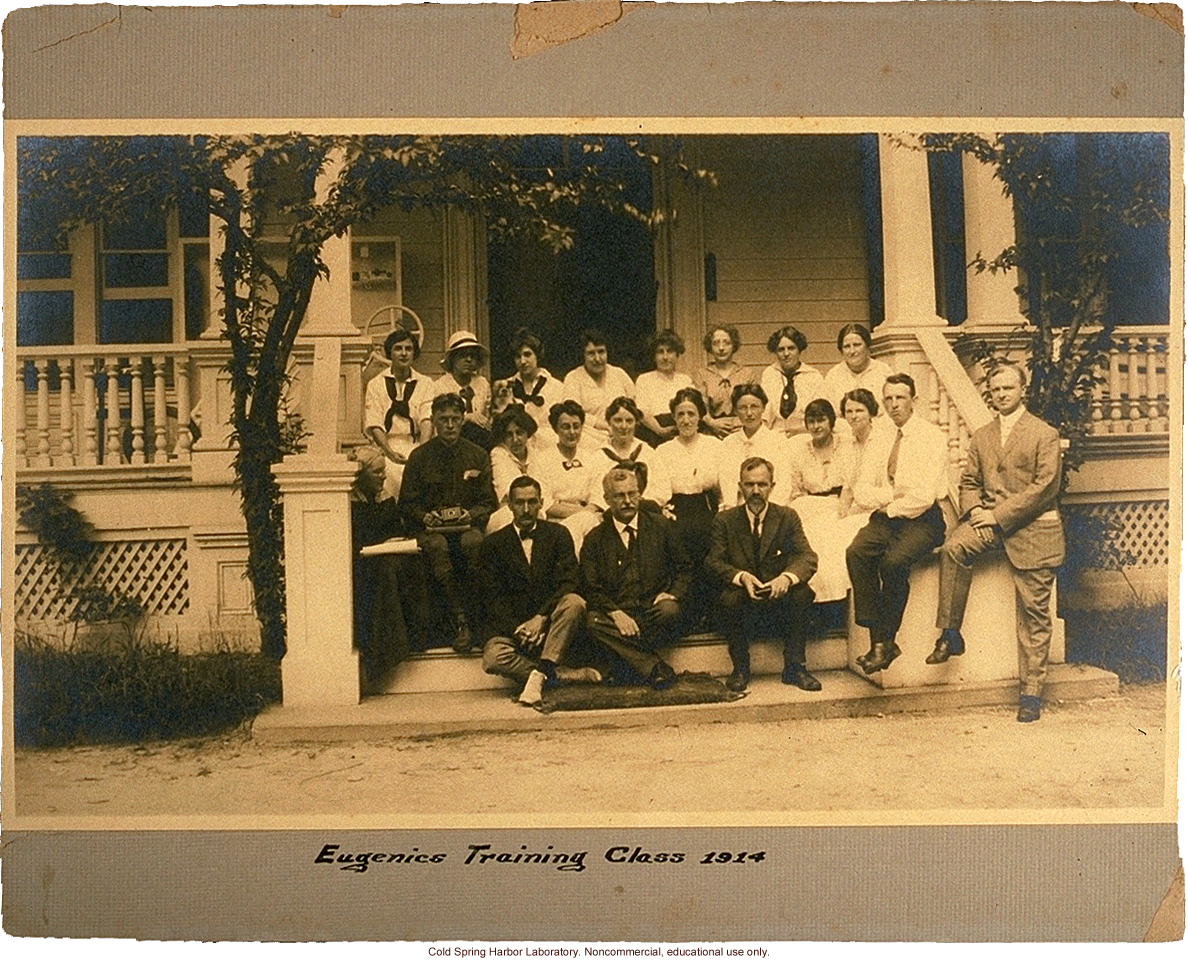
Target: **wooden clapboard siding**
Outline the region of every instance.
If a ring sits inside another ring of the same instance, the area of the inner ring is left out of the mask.
[[[856,136],[766,136],[762,137],[706,137],[698,140],[699,161],[717,174],[718,188],[705,192],[703,212],[704,246],[716,260],[717,300],[707,304],[707,321],[737,325],[744,341],[740,361],[757,366],[771,362],[764,345],[773,328],[788,322],[798,326],[810,341],[804,358],[824,371],[838,360],[835,345],[837,327],[848,322],[865,322],[869,320],[866,232],[861,199],[860,158]]]

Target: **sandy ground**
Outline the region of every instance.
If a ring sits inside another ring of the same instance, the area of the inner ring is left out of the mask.
[[[964,807],[998,809],[1145,807],[1163,803],[1165,764],[1165,689],[1153,684],[1126,688],[1122,698],[1050,705],[1039,723],[1021,726],[1008,708],[976,708],[867,718],[694,725],[513,734],[479,734],[342,744],[264,745],[242,735],[188,742],[16,752],[15,806],[19,815],[220,815],[439,814],[706,811],[888,810]]]

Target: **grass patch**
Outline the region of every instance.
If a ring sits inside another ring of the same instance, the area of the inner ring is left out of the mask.
[[[260,655],[228,651],[182,655],[168,643],[142,639],[97,649],[61,649],[35,637],[18,637],[14,646],[14,742],[23,748],[89,744],[138,742],[216,734],[244,723],[280,697],[279,669],[275,661]]]
[[[1165,680],[1167,668],[1167,603],[1146,606],[1131,606],[1104,610],[1070,609],[1061,612],[1066,625],[1066,660],[1071,663],[1083,663],[1115,672],[1124,683],[1149,683]]]

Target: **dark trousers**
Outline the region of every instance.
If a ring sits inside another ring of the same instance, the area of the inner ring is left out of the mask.
[[[852,586],[856,624],[870,628],[872,641],[892,641],[900,628],[909,593],[908,578],[912,565],[942,543],[944,538],[944,523],[939,507],[935,503],[918,518],[890,518],[880,511],[873,513],[868,524],[860,530],[846,551],[846,562]]]
[[[483,538],[483,532],[473,527],[459,534],[442,534],[427,530],[418,533],[416,538],[434,580],[441,590],[450,613],[456,620],[463,617],[476,621],[479,613],[475,599],[478,592],[475,586],[479,583],[479,551]],[[464,594],[458,589],[459,581],[468,587]]]
[[[750,671],[750,641],[764,637],[784,638],[784,667],[805,664],[805,621],[814,597],[812,589],[806,583],[798,583],[777,600],[751,600],[742,587],[730,585],[720,595],[718,601],[718,614],[722,631],[726,634],[731,661],[735,669]]]
[[[656,648],[671,642],[680,616],[680,604],[671,600],[664,600],[645,608],[624,610],[639,624],[640,632],[637,636],[627,637],[621,635],[609,616],[605,613],[591,612],[587,615],[586,625],[590,642],[613,655],[613,661],[624,662],[640,678],[647,679],[661,659],[655,652]]]

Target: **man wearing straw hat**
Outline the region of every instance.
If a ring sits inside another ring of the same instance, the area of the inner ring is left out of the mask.
[[[493,445],[490,433],[491,388],[489,382],[479,371],[488,352],[470,331],[458,331],[451,335],[441,362],[447,372],[434,383],[434,395],[458,394],[466,406],[462,437],[489,451]]]

